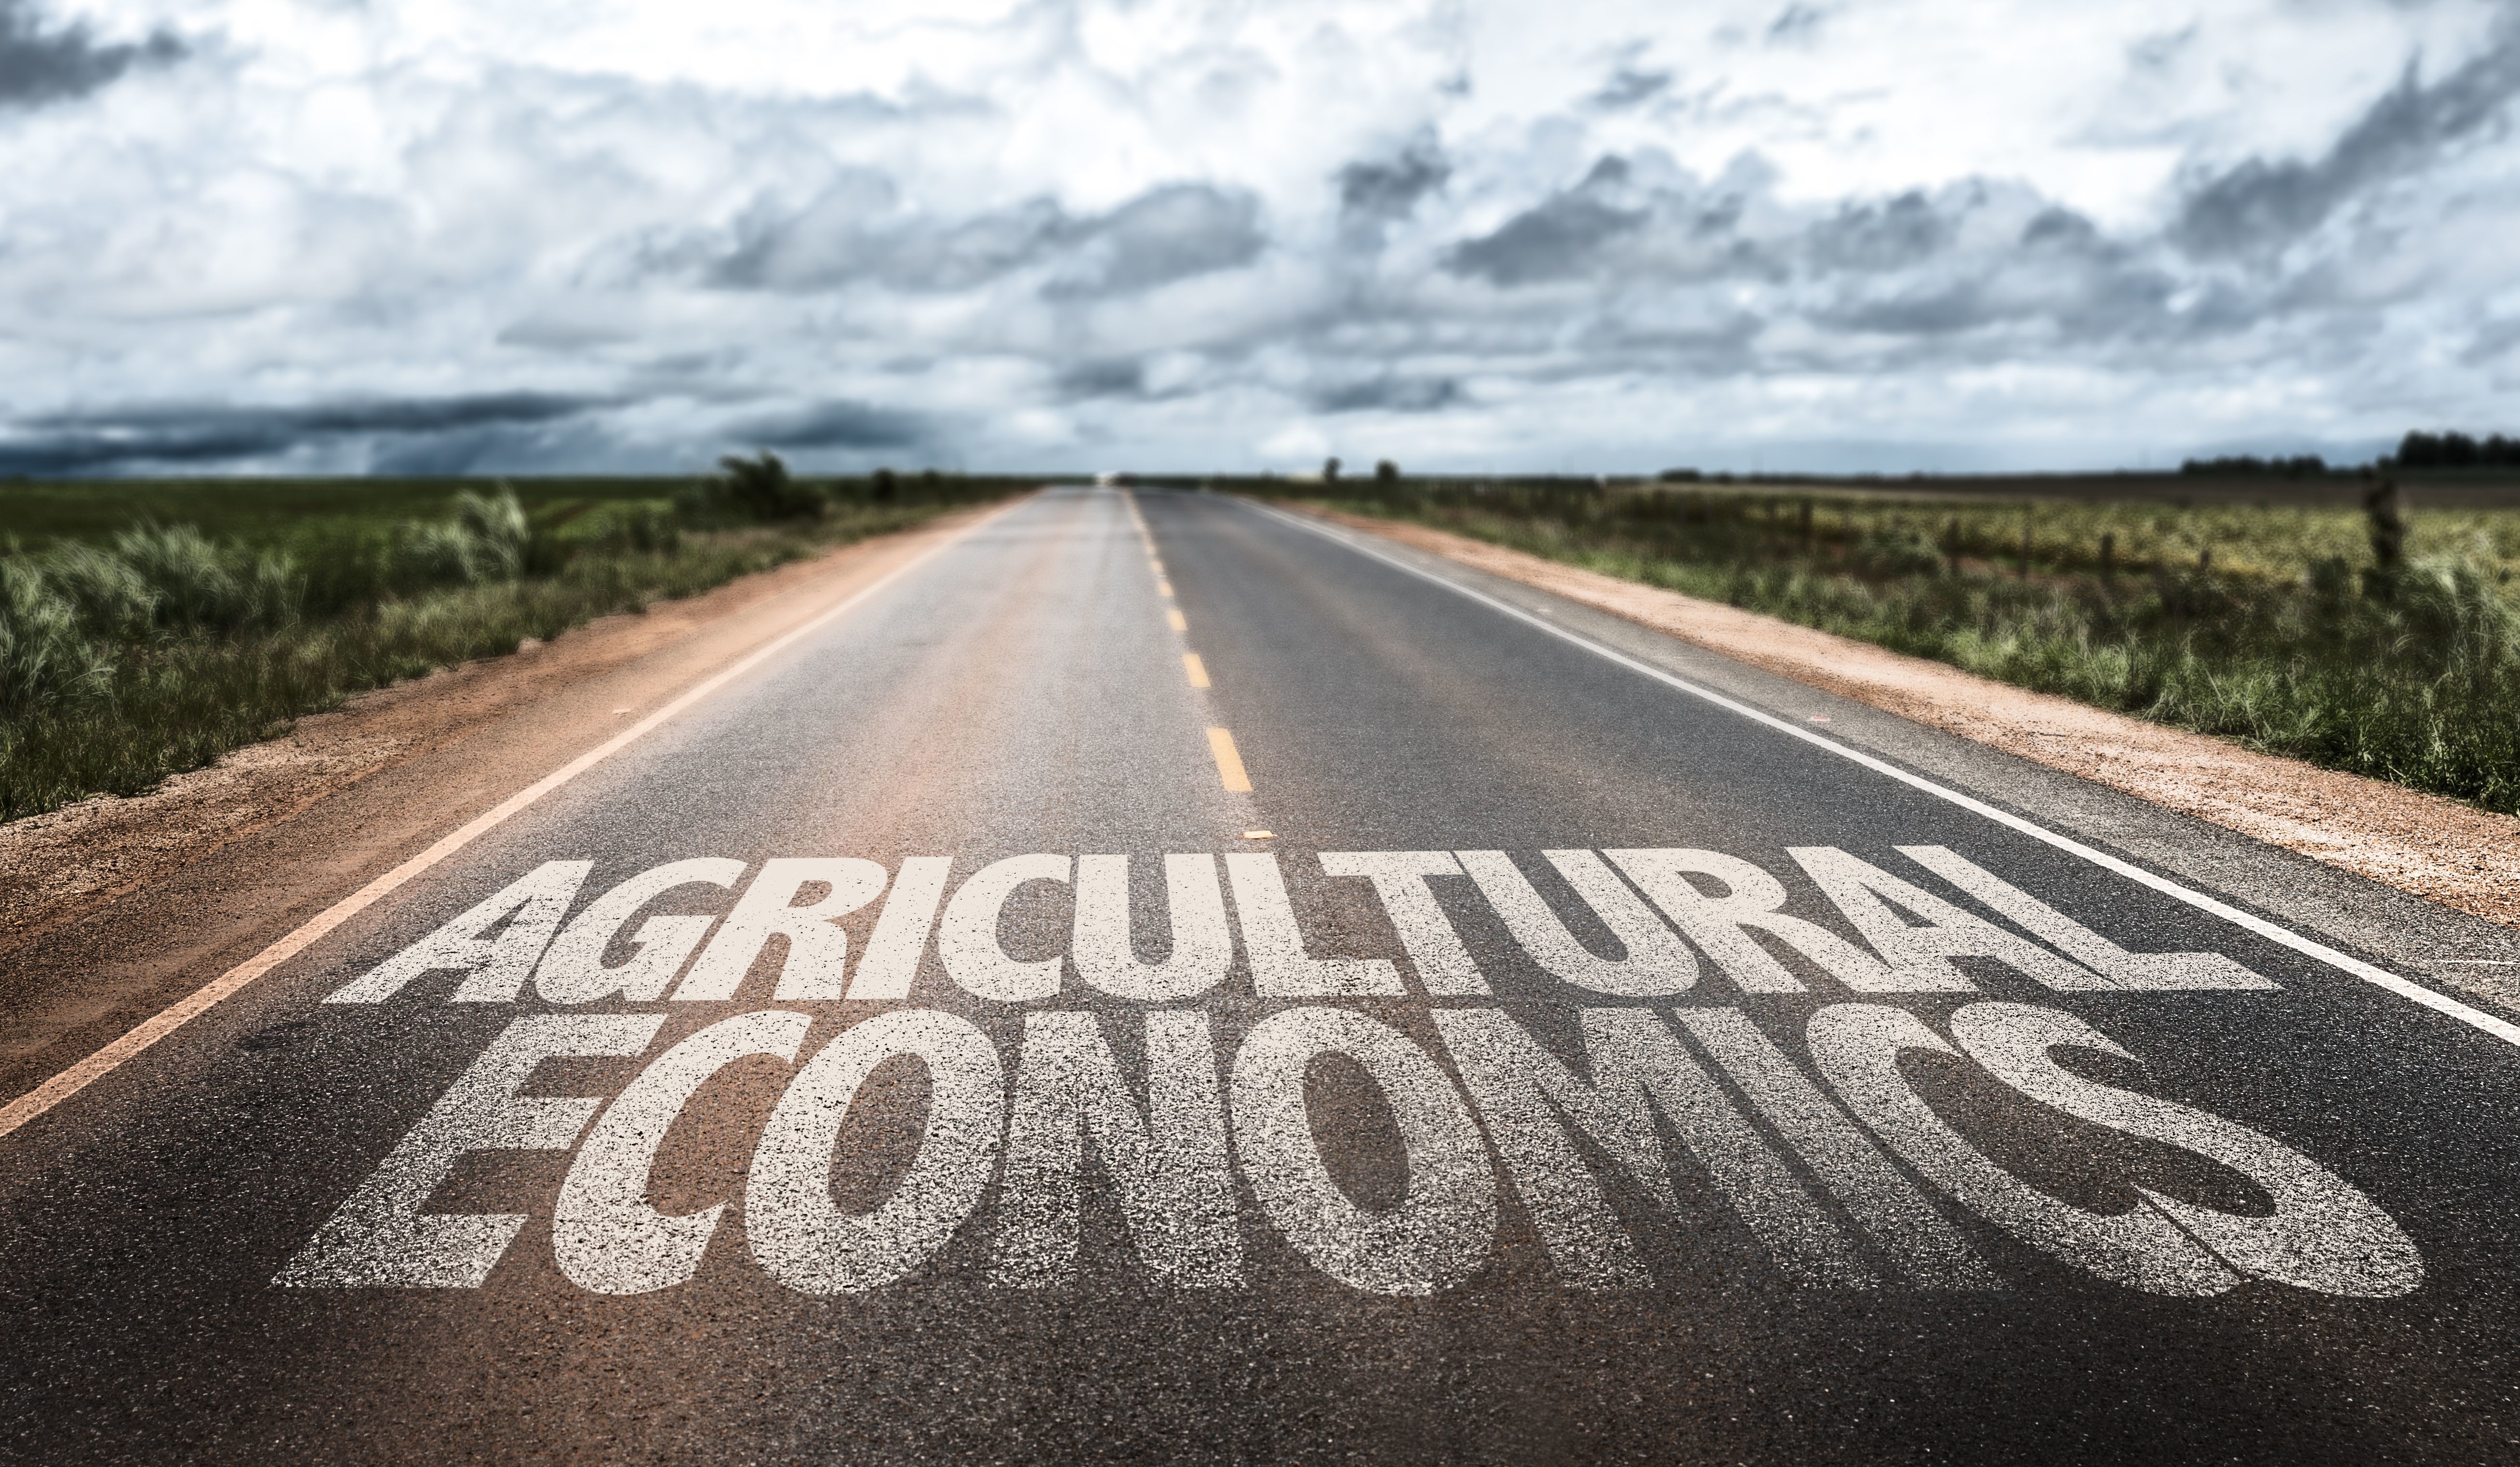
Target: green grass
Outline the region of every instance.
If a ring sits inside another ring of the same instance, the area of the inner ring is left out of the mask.
[[[685,481],[525,481],[511,493],[445,481],[248,481],[202,484],[0,485],[0,526],[10,537],[0,561],[0,820],[37,813],[97,793],[135,794],[362,691],[552,636],[594,618],[648,606],[1016,490],[1018,481],[904,478],[887,496],[866,481],[808,481],[781,519],[764,523],[734,513]]]
[[[103,543],[138,523],[190,525],[210,537],[272,546],[320,541],[343,533],[451,515],[457,493],[511,491],[535,522],[569,521],[601,506],[647,504],[669,506],[689,478],[612,478],[259,480],[0,481],[0,526],[27,549],[39,550],[63,540]]]
[[[2520,566],[2520,510],[2416,510],[2409,515],[2403,562],[2376,572],[2369,521],[2359,511],[2324,508],[1955,500],[1846,493],[1794,495],[1675,486],[1614,488],[1408,481],[1268,486],[1353,512],[1417,522],[1948,663],[1972,672],[2508,812],[2520,814],[2520,617],[2511,576]]]

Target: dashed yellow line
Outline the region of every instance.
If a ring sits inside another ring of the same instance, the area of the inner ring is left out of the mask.
[[[1224,727],[1209,727],[1207,735],[1224,789],[1233,793],[1249,793],[1252,788],[1246,771],[1232,735]]]
[[[1252,793],[1252,785],[1232,734],[1224,727],[1210,727],[1205,731],[1223,788],[1230,793]],[[1145,546],[1148,565],[1155,579],[1158,594],[1168,603],[1175,599],[1174,589],[1150,531],[1139,510],[1134,493],[1125,499]],[[1190,686],[1194,689],[1210,689],[1211,680],[1200,655],[1185,651],[1182,664]],[[1177,633],[1187,633],[1187,619],[1177,607],[1168,605],[1165,610],[1170,628]],[[1245,839],[1271,840],[1271,832],[1256,830],[1243,833]]]

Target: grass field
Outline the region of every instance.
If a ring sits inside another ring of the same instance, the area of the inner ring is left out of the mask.
[[[705,590],[735,577],[1012,492],[1026,481],[922,476],[892,481],[785,480],[747,498],[745,475],[704,481],[646,479],[490,481],[306,481],[0,484],[0,819],[22,818],[96,793],[135,794],[364,690],[548,637],[594,618]]]
[[[339,534],[450,516],[458,492],[511,491],[534,523],[565,525],[606,507],[646,504],[668,508],[689,478],[523,478],[469,481],[392,479],[43,481],[0,483],[0,530],[33,552],[66,540],[101,544],[138,524],[188,525],[211,537],[267,546],[319,542]]]
[[[1937,660],[1994,678],[2520,814],[2520,508],[2424,508],[2420,484],[2408,494],[2395,540],[2360,508],[2316,504],[2014,499],[1842,488],[1794,492],[1714,485],[1596,486],[1576,481],[1238,481],[1232,487],[1428,525]]]

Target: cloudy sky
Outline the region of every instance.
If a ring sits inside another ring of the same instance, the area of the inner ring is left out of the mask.
[[[1962,469],[2140,465],[2242,447],[2365,454],[2411,426],[2520,429],[2520,8],[2509,0],[1868,1],[1235,4],[935,0],[899,7],[734,1],[0,0],[0,473],[680,470],[757,445],[814,466],[1301,468],[1328,453],[1429,469]]]

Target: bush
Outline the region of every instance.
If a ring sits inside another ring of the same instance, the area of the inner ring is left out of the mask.
[[[678,500],[687,518],[699,525],[782,522],[815,518],[828,507],[829,497],[820,486],[793,479],[778,455],[765,450],[752,460],[731,455],[720,459],[720,473],[705,478]]]
[[[457,494],[455,527],[472,541],[472,578],[515,579],[525,572],[532,532],[525,514],[512,490],[503,489],[487,498],[466,490]]]
[[[106,665],[81,629],[77,609],[51,590],[42,574],[20,557],[0,560],[0,718],[18,720],[95,687]]]
[[[303,583],[292,561],[282,551],[266,551],[251,557],[224,549],[188,526],[141,527],[116,536],[112,553],[136,574],[154,600],[156,624],[168,630],[229,632],[248,628],[276,626],[295,619]]]
[[[52,589],[71,605],[83,629],[92,636],[113,641],[133,640],[148,634],[157,623],[158,593],[131,564],[115,556],[88,546],[74,544],[50,553],[42,570]]]
[[[414,523],[393,538],[385,584],[397,591],[416,591],[434,586],[471,584],[482,577],[475,539],[462,525],[454,523]]]

